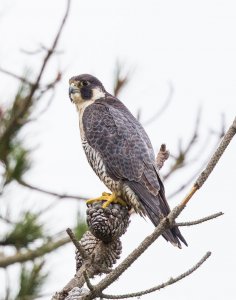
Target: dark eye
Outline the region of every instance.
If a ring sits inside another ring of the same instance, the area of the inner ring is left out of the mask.
[[[90,83],[86,80],[82,80],[84,81],[81,81],[81,85],[84,86],[88,86],[89,84]]]

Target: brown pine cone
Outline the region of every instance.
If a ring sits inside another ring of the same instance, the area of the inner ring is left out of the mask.
[[[103,272],[100,270],[107,270],[112,267],[112,265],[116,263],[117,259],[119,259],[122,249],[121,241],[118,239],[109,243],[105,243],[94,236],[91,232],[87,231],[83,236],[80,241],[80,243],[84,249],[86,254],[91,257],[93,256],[94,261],[94,265],[96,265],[98,269],[98,274]],[[77,249],[76,251],[76,270],[77,272],[82,265],[83,263],[83,259]]]
[[[112,203],[108,207],[104,208],[102,207],[103,201],[99,201],[88,205],[87,214],[87,222],[90,230],[94,236],[106,243],[110,242],[115,240],[125,233],[129,224],[129,212],[127,207]]]

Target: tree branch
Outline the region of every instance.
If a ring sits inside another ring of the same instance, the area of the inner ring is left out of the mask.
[[[94,288],[90,281],[89,277],[86,271],[83,272],[85,273],[83,273],[85,281],[89,289],[92,291]]]
[[[195,126],[192,134],[189,141],[186,146],[185,149],[183,149],[181,143],[181,139],[179,142],[179,152],[177,157],[174,157],[175,159],[174,163],[170,168],[168,172],[163,176],[164,181],[165,180],[176,171],[185,166],[186,164],[186,158],[188,154],[191,150],[196,142],[198,135],[200,120],[201,110],[199,109],[195,123]]]
[[[129,80],[130,75],[130,71],[128,72],[124,75],[122,75],[122,64],[118,61],[117,61],[115,69],[115,77],[113,91],[114,96],[117,97],[127,84]]]
[[[197,190],[200,189],[207,179],[215,167],[224,152],[236,133],[236,117],[228,130],[223,137],[218,147],[212,156],[206,167],[202,172],[197,179],[195,183],[190,191],[181,203],[179,206],[184,207],[192,197]]]
[[[223,215],[225,213],[221,212],[219,212],[208,216],[194,221],[184,222],[180,222],[175,224],[175,226],[190,226],[195,225],[211,220]]]
[[[10,265],[17,263],[21,263],[26,262],[26,261],[35,259],[35,258],[43,256],[45,254],[49,253],[58,248],[70,242],[70,238],[68,237],[64,237],[55,241],[47,241],[46,243],[39,247],[34,250],[29,250],[26,252],[18,252],[14,255],[10,256],[6,256],[0,257],[0,268],[5,268],[9,266]]]
[[[56,47],[64,26],[66,22],[69,12],[71,0],[67,0],[67,6],[65,14],[59,27],[58,31],[50,49],[48,51],[44,59],[41,67],[35,81],[31,86],[31,88],[28,95],[21,101],[22,103],[21,108],[15,113],[14,117],[10,120],[9,119],[8,125],[1,137],[2,141],[6,139],[11,135],[12,131],[14,132],[14,129],[18,123],[22,118],[24,116],[28,109],[31,105],[33,101],[33,97],[38,88],[40,82],[45,69],[48,62],[50,58],[53,54]]]
[[[166,109],[169,105],[173,97],[174,89],[173,84],[170,82],[168,83],[169,87],[169,92],[165,101],[164,102],[163,106],[150,118],[144,122],[142,122],[143,126],[147,126],[154,122]]]
[[[212,252],[207,252],[201,259],[198,263],[188,270],[180,275],[174,278],[171,278],[167,281],[161,284],[149,289],[143,291],[126,294],[120,295],[115,295],[101,294],[101,297],[107,299],[122,299],[134,297],[138,297],[154,292],[173,284],[183,279],[191,274],[195,271],[210,257],[211,253]]]
[[[31,82],[22,76],[20,76],[10,71],[6,70],[5,69],[0,67],[0,72],[10,76],[14,78],[19,80],[19,81],[24,83],[30,86],[32,86],[35,84]]]
[[[68,198],[78,200],[85,200],[88,198],[84,197],[76,196],[77,195],[62,194],[47,190],[34,186],[28,183],[21,179],[18,179],[17,182],[23,186],[36,191],[39,192],[53,196],[54,196],[60,199]]]
[[[66,231],[70,238],[73,243],[80,253],[80,254],[83,260],[84,258],[84,261],[87,257],[87,256],[83,248],[77,240],[74,234],[70,228],[66,228],[68,229]]]

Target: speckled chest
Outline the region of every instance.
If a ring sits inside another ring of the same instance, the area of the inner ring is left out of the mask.
[[[79,111],[79,122],[81,139],[83,148],[87,157],[87,159],[92,168],[96,174],[105,185],[113,192],[114,192],[118,193],[121,189],[121,185],[119,181],[116,181],[111,178],[107,173],[105,165],[101,154],[92,147],[89,144],[86,138],[85,132],[84,130],[83,117],[84,109],[83,109]]]
[[[100,180],[104,182],[107,187],[112,190],[112,191],[117,189],[119,183],[111,179],[108,175],[106,171],[105,165],[101,156],[100,153],[91,147],[85,138],[83,138],[82,141],[82,145],[86,155],[89,163],[93,169],[94,171],[100,179]]]
[[[129,186],[122,181],[117,181],[113,179],[108,175],[104,161],[101,154],[92,147],[90,145],[86,138],[84,127],[83,119],[83,115],[85,108],[79,110],[79,122],[81,139],[83,148],[87,157],[89,163],[93,169],[96,174],[100,179],[110,190],[123,198],[128,204],[134,208],[134,210],[142,215],[144,214],[143,210],[137,197],[133,191],[129,187]]]

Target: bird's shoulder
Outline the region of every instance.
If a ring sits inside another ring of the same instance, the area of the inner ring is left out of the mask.
[[[140,123],[133,115],[127,107],[117,98],[107,93],[106,97],[97,100],[92,104],[87,107],[84,113],[85,118],[86,122],[92,123],[93,120],[96,120],[95,123],[97,126],[97,122],[104,123],[104,125],[116,128],[118,133],[128,134],[132,134],[136,133],[143,141],[152,152],[153,150],[152,145],[150,140],[146,132],[143,127]]]

